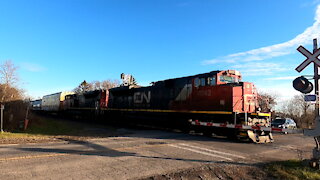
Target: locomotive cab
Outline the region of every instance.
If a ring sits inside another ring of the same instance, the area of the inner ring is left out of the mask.
[[[221,71],[218,73],[211,75],[207,75],[204,77],[199,76],[199,77],[194,78],[194,87],[207,86],[211,86],[227,84],[234,83],[238,83],[240,82],[242,78],[240,72],[238,71],[232,70],[229,70],[225,71]]]
[[[239,83],[241,81],[242,77],[239,71],[232,70],[228,70],[226,71],[222,71],[219,73],[217,73],[217,85],[227,84],[230,83]]]
[[[215,71],[205,74],[201,74],[193,77],[193,86],[188,98],[186,98],[185,102],[175,102],[174,108],[180,109],[187,108],[185,109],[206,111],[210,112],[210,115],[204,115],[198,114],[195,118],[203,122],[216,123],[236,124],[240,126],[263,126],[268,127],[270,124],[270,113],[259,113],[259,108],[257,91],[253,83],[240,81],[242,78],[240,72],[233,70],[227,70],[223,71]],[[235,130],[234,133],[250,139],[255,142],[272,142],[272,134],[268,132],[247,130]],[[214,128],[214,133],[224,134],[226,130],[230,136],[230,132],[230,129],[220,129]]]

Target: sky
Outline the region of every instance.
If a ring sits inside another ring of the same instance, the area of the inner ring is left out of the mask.
[[[10,60],[19,67],[18,71],[20,78],[19,86],[23,88],[30,97],[38,98],[44,95],[62,91],[69,91],[75,88],[84,80],[88,81],[112,79],[120,79],[120,73],[132,74],[140,85],[146,85],[154,81],[186,76],[218,70],[236,69],[243,74],[243,81],[253,82],[260,91],[276,94],[282,99],[287,99],[298,93],[292,87],[292,80],[301,75],[313,75],[313,65],[309,65],[302,73],[295,72],[295,68],[306,59],[296,49],[301,45],[312,51],[312,40],[318,37],[320,45],[320,0],[211,0],[54,0],[0,0],[0,63]]]

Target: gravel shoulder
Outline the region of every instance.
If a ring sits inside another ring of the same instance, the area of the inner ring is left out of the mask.
[[[265,180],[276,179],[263,170],[263,166],[257,165],[258,166],[232,165],[206,165],[204,166],[196,167],[188,169],[181,170],[179,171],[161,175],[157,175],[140,179],[138,180],[182,180],[180,179],[187,180],[194,180],[215,179],[220,179],[245,180],[252,179],[261,180]]]

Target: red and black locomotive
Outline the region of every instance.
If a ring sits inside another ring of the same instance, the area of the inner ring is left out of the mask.
[[[249,139],[255,142],[269,142],[273,141],[271,131],[266,130],[270,125],[270,112],[261,113],[258,102],[258,95],[255,87],[253,83],[245,82],[241,82],[241,75],[238,71],[232,70],[226,70],[224,71],[214,71],[207,73],[184,77],[154,82],[151,86],[144,87],[138,86],[133,83],[123,83],[120,87],[92,92],[88,92],[80,95],[74,94],[67,95],[64,101],[63,105],[60,109],[66,111],[72,110],[77,111],[85,110],[94,111],[96,115],[103,115],[104,121],[113,120],[134,123],[148,124],[167,127],[174,127],[182,129],[192,128],[193,130],[200,131],[206,134],[213,134]],[[86,101],[91,102],[86,104]]]

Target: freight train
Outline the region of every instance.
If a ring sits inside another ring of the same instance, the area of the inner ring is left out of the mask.
[[[265,143],[273,141],[270,125],[270,112],[260,112],[257,91],[253,83],[246,82],[242,82],[240,72],[233,70],[223,70],[183,77],[153,82],[151,86],[141,87],[132,82],[132,78],[124,82],[121,86],[107,90],[98,90],[81,93],[60,93],[44,96],[42,100],[41,110],[46,111],[53,111],[66,114],[72,114],[81,117],[90,116],[108,121],[115,121],[123,123],[140,124],[146,124],[158,126],[177,128],[184,130],[191,130],[201,132],[208,135],[216,134],[241,139],[246,139],[258,143]],[[50,98],[51,106],[47,102]],[[39,100],[33,103],[37,103],[38,108]]]

